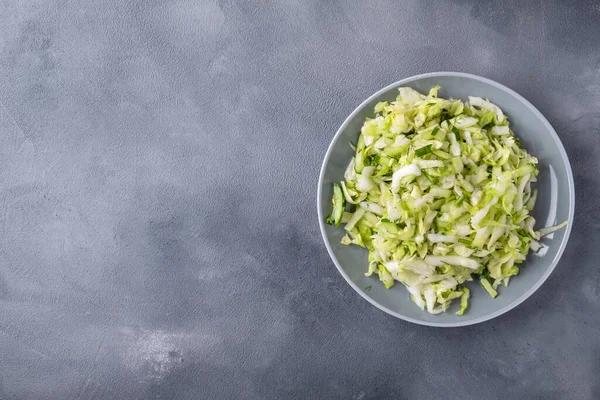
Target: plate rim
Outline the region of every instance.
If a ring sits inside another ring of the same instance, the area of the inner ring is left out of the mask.
[[[575,200],[575,185],[570,161],[560,138],[552,126],[542,113],[530,102],[518,93],[508,87],[488,78],[468,73],[445,71],[439,71],[415,75],[397,81],[380,89],[361,102],[343,122],[334,135],[327,149],[319,174],[317,193],[317,211],[321,235],[328,252],[338,271],[346,281],[360,296],[379,309],[388,314],[405,321],[424,326],[452,328],[478,324],[490,320],[508,312],[522,303],[538,290],[555,269],[563,254],[570,237],[571,230],[574,222]],[[551,137],[556,143],[562,160],[565,165],[567,174],[567,182],[569,190],[569,202],[568,223],[565,234],[554,259],[543,275],[526,291],[520,296],[502,308],[484,316],[463,322],[433,322],[425,321],[406,316],[392,310],[376,302],[352,281],[343,269],[333,251],[325,230],[324,216],[322,212],[322,192],[325,170],[330,158],[334,146],[350,121],[374,99],[394,88],[421,79],[441,76],[446,77],[458,77],[467,78],[486,83],[506,92],[522,102],[533,114],[537,116],[546,128]]]

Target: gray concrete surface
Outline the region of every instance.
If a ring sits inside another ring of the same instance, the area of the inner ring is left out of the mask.
[[[464,399],[600,399],[600,135],[600,2],[557,0],[523,2],[515,0],[361,1],[126,1],[0,0],[0,399]],[[560,264],[546,284],[521,306],[496,320],[463,329],[442,330],[411,325],[380,312],[355,294],[336,271],[322,244],[316,220],[316,183],[322,157],[338,125],[361,100],[383,86],[409,75],[436,70],[465,71],[492,78],[520,92],[542,111],[557,130],[572,161],[577,185],[577,215],[570,243]]]

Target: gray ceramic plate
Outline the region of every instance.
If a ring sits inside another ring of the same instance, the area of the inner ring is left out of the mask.
[[[574,211],[574,186],[572,172],[567,155],[554,129],[539,111],[530,103],[514,91],[491,80],[470,74],[449,72],[436,72],[407,78],[380,90],[358,106],[344,122],[335,135],[325,156],[318,183],[318,213],[320,228],[328,251],[340,273],[359,294],[378,308],[394,316],[414,323],[432,326],[451,327],[463,326],[482,322],[503,314],[522,302],[538,289],[551,273],[557,264],[567,243],[572,224],[542,240],[547,247],[538,254],[529,256],[518,277],[513,278],[507,288],[501,287],[497,298],[493,299],[475,282],[470,283],[472,296],[468,311],[462,316],[453,315],[459,304],[455,304],[447,312],[439,315],[431,315],[421,310],[411,301],[405,288],[400,283],[387,291],[376,277],[365,277],[367,262],[367,251],[359,247],[341,245],[340,240],[344,233],[343,228],[324,224],[324,219],[331,211],[332,183],[342,181],[344,171],[354,153],[348,144],[356,141],[365,117],[373,116],[373,108],[376,102],[395,99],[398,86],[408,86],[425,93],[433,86],[440,85],[439,97],[466,99],[469,95],[487,98],[498,106],[508,115],[512,128],[524,147],[539,160],[540,172],[536,186],[539,192],[537,204],[533,214],[537,222],[536,227],[549,226],[566,220],[573,221]]]

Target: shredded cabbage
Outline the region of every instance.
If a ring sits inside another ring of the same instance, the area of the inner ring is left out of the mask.
[[[466,311],[470,294],[464,283],[476,276],[485,290],[493,297],[497,297],[499,284],[506,286],[511,276],[517,275],[529,251],[538,251],[542,246],[539,238],[565,226],[568,222],[534,231],[535,220],[530,214],[535,204],[538,192],[531,185],[536,181],[538,160],[522,148],[510,128],[509,120],[498,106],[479,97],[470,97],[468,102],[437,97],[438,87],[432,88],[427,96],[407,87],[401,87],[395,101],[378,103],[375,107],[375,118],[366,118],[355,149],[356,153],[344,174],[346,180],[335,186],[334,211],[327,221],[334,224],[344,223],[346,233],[341,243],[358,245],[369,249],[368,277],[376,273],[387,289],[399,280],[406,288],[417,307],[434,314],[445,312],[455,299],[460,299],[459,316]],[[349,210],[342,213],[340,206]]]

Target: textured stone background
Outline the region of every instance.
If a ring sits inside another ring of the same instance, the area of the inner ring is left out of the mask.
[[[357,1],[126,1],[0,0],[0,399],[281,399],[285,398],[360,399],[600,399],[600,201],[600,2],[555,0],[522,2],[517,0]],[[494,79],[520,92],[544,113],[556,129],[571,157],[577,185],[577,215],[571,241],[558,267],[546,284],[520,307],[497,319],[474,327],[444,330],[415,326],[382,313],[355,294],[336,271],[321,241],[316,218],[316,184],[320,163],[335,130],[358,103],[379,88],[409,75],[438,70],[468,71]]]

